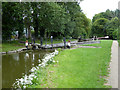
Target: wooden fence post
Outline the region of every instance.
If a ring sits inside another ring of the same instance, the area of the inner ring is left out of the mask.
[[[53,36],[51,36],[51,45],[53,49]]]
[[[40,42],[42,47],[43,44],[43,38],[41,36],[41,38]]]
[[[64,36],[64,48],[66,48],[66,38]]]

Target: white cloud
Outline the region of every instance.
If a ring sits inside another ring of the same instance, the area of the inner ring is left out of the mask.
[[[100,13],[101,12],[105,12],[107,9],[114,10],[118,8],[118,3],[120,0],[85,0],[80,3],[81,8],[85,14],[86,14],[88,18],[92,19],[94,15]]]

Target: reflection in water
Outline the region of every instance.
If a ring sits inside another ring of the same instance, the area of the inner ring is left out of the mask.
[[[27,53],[26,52],[26,57],[29,58],[29,54]]]
[[[26,52],[24,58],[25,60],[29,59],[29,54],[27,53]]]
[[[49,51],[45,51],[41,50],[42,51],[36,51],[26,52],[11,54],[3,55],[2,58],[2,87],[5,88],[10,88],[13,83],[14,83],[17,78],[21,78],[23,75],[23,73],[28,75],[30,72],[28,71],[32,69],[30,68],[37,66],[39,62],[38,60],[41,60],[46,53],[50,53],[52,51],[47,52]]]
[[[35,55],[33,53],[33,63],[35,59]]]
[[[40,55],[39,53],[39,57],[40,59]]]
[[[15,54],[13,54],[13,59],[17,61],[19,61],[19,54],[17,53]]]

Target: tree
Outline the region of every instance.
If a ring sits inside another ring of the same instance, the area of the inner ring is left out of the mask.
[[[103,18],[99,18],[101,19],[98,19],[93,23],[92,28],[92,35],[93,35],[97,36],[95,35],[99,36],[103,36],[107,35],[107,31],[105,27],[106,25],[109,21],[110,20]]]
[[[67,22],[65,32],[70,34],[65,34],[65,36],[68,35],[73,36],[71,37],[77,38],[77,37],[85,35],[87,37],[89,37],[89,33],[91,32],[88,32],[92,29],[88,26],[90,26],[90,22],[83,12],[82,11],[80,7],[78,2],[70,3],[72,2],[68,2],[64,3],[57,3],[60,5],[64,7],[67,14],[65,15],[67,15],[68,23]]]
[[[24,22],[24,27],[27,28],[28,32],[28,37],[30,40],[31,36],[31,28],[30,28],[32,25],[32,17],[33,19],[32,14],[31,3],[29,2],[22,2],[21,5],[25,7],[21,8],[23,9],[23,16],[24,20],[23,18]]]
[[[98,19],[102,18],[106,18],[106,19],[110,20],[115,17],[115,13],[114,12],[109,10],[108,8],[106,11],[107,12],[103,12],[96,14],[95,15],[92,20],[92,24],[93,23]]]
[[[20,3],[14,2],[10,3],[3,3],[3,20],[4,18],[3,25],[3,33],[4,33],[3,37],[8,38],[7,36],[9,35],[11,36],[14,31],[19,31],[19,38],[23,36],[23,31],[25,27],[28,31],[28,37],[31,38],[31,27],[33,28],[34,34],[35,37],[38,38],[38,36],[43,37],[50,37],[51,35],[55,37],[53,38],[68,37],[79,37],[80,35],[84,36],[89,37],[91,30],[91,22],[85,15],[82,11],[78,2],[60,2],[62,3],[54,2],[22,2]],[[6,33],[5,30],[8,30]],[[8,22],[9,20],[10,22],[10,23]]]
[[[16,2],[5,2],[3,3],[2,4],[2,36],[3,40],[5,40],[10,39],[10,38],[12,34],[12,32],[17,31],[19,31],[19,39],[22,34],[23,30],[23,22],[22,13],[22,9],[20,8],[20,4]]]
[[[39,8],[41,7],[41,3],[33,2],[31,2],[32,12],[33,21],[33,25],[35,33],[35,38],[39,38],[38,37],[39,32],[38,34],[39,28],[39,24],[40,24],[38,16],[40,15],[39,11],[40,9]]]
[[[105,11],[107,12],[102,12],[100,13],[95,15],[92,20],[93,25],[92,28],[93,34],[95,34],[95,28],[96,30],[95,26],[94,26],[96,21],[101,18],[104,18],[109,20],[108,24],[107,22],[106,25],[104,26],[104,30],[106,30],[106,35],[109,35],[111,39],[116,39],[117,37],[117,35],[118,31],[116,31],[120,29],[118,29],[120,22],[119,23],[120,17],[120,10],[116,9],[115,11],[110,11],[109,9],[107,10]]]
[[[40,22],[41,23],[39,27],[40,27],[40,35],[44,33],[44,37],[50,37],[52,34],[54,37],[58,37],[56,36],[64,34],[65,24],[66,22],[65,17],[65,13],[64,9],[60,7],[61,6],[56,3],[50,2],[48,3],[41,3],[40,14],[38,18],[39,18]]]
[[[111,39],[116,39],[117,37],[117,32],[118,34],[117,30],[118,30],[119,21],[117,17],[114,18],[113,17],[109,23],[108,22],[106,27],[107,31],[107,36],[108,34]]]

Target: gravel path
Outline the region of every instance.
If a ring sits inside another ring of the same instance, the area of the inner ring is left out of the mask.
[[[110,68],[110,72],[108,80],[108,84],[112,86],[112,88],[118,88],[118,42],[117,41],[113,41],[113,43],[111,49],[111,55],[112,59],[111,57]]]
[[[70,49],[82,48],[100,48],[102,47],[90,46],[78,46],[80,45],[76,46]]]

